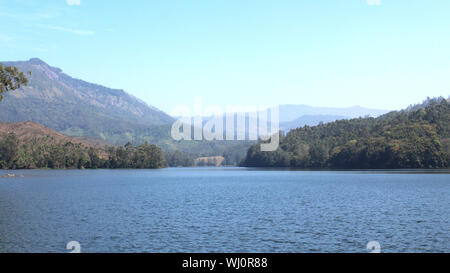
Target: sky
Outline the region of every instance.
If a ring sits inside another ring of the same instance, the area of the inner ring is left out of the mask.
[[[391,110],[400,109],[429,97],[450,96],[450,0],[271,0],[144,0],[122,1],[100,0],[0,0],[0,61],[26,60],[36,57],[74,77],[113,88],[123,89],[146,102],[169,113],[177,106],[194,104],[194,97],[201,97],[205,105],[242,105],[306,104],[314,106],[345,107],[357,105],[373,108]]]

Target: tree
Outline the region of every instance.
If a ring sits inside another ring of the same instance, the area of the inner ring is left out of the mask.
[[[23,85],[29,84],[28,83],[28,79],[26,78],[24,73],[19,71],[16,67],[9,67],[11,66],[4,67],[0,62],[0,101],[3,99],[3,95],[5,92],[13,90],[18,89]]]
[[[11,133],[2,138],[0,141],[0,167],[3,168],[7,169],[15,167],[14,166],[14,162],[19,152],[19,142],[15,134]]]
[[[195,163],[193,159],[189,156],[182,152],[177,150],[178,151],[169,151],[165,153],[165,160],[169,167],[185,167],[194,166]]]

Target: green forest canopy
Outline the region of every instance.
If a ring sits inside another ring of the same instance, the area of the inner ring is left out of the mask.
[[[104,149],[89,147],[78,143],[66,142],[57,142],[53,139],[49,137],[45,138],[36,138],[32,140],[21,143],[15,135],[11,133],[3,136],[0,140],[0,167],[6,169],[31,169],[40,168],[63,169],[76,169],[105,168],[120,169],[124,168],[145,169],[152,169],[165,167],[167,165],[162,152],[160,148],[155,145],[145,144],[137,146],[133,146],[129,144],[119,147],[108,147]]]
[[[307,126],[290,131],[287,135],[281,138],[279,150],[272,152],[261,152],[258,145],[254,145],[248,150],[247,155],[241,165],[251,167],[282,167],[305,168],[379,169],[386,168],[450,168],[450,104],[446,99],[438,98],[428,100],[421,105],[411,107],[406,110],[396,112],[392,112],[377,118],[361,118],[349,120],[341,120],[312,127]]]

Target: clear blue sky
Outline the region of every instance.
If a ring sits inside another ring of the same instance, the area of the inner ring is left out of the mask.
[[[110,87],[122,89],[169,113],[176,105],[185,104],[192,105],[196,96],[202,96],[204,103],[221,105],[296,104],[343,107],[355,105],[385,109],[398,109],[432,96],[450,96],[450,0],[381,0],[381,5],[369,5],[366,0],[292,0],[269,1],[261,0],[154,0],[150,1],[72,0],[0,0],[0,60],[25,60],[36,56],[50,64],[61,68],[71,76]]]

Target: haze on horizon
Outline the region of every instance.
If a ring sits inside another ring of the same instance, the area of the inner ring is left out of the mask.
[[[338,107],[360,106],[379,109],[400,109],[419,102],[429,96],[448,96],[450,92],[450,16],[450,2],[445,0],[381,0],[381,5],[370,5],[367,0],[331,1],[259,1],[255,0],[187,1],[178,0],[158,1],[143,1],[138,4],[124,1],[87,0],[0,1],[0,60],[5,61],[27,60],[36,57],[74,77],[114,88],[121,88],[150,104],[169,113],[178,104],[192,105],[195,97],[202,97],[205,104],[230,105],[305,104],[315,106]]]

